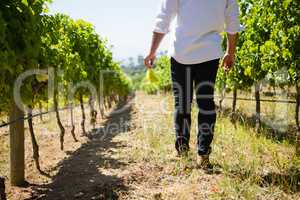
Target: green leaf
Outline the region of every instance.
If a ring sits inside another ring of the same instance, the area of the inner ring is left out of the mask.
[[[28,6],[28,1],[26,0],[21,0],[21,1],[24,5]]]

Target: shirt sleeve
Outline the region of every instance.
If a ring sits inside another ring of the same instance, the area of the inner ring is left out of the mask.
[[[170,25],[174,18],[176,17],[178,8],[178,0],[162,0],[161,6],[158,14],[155,21],[154,32],[161,33],[167,34],[170,30]]]
[[[242,26],[240,25],[239,14],[239,6],[237,2],[237,0],[227,0],[227,2],[225,14],[225,30],[227,33],[234,34],[243,30]]]

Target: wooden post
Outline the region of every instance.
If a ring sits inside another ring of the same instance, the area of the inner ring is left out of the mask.
[[[0,178],[0,200],[6,200],[5,187],[5,179],[1,177]]]
[[[85,124],[85,118],[86,120],[84,105],[83,96],[81,93],[79,97],[80,103],[80,104],[82,115],[81,128],[82,126],[82,135],[86,136],[87,134],[86,135]]]
[[[232,109],[232,110],[233,115],[236,111],[237,99],[237,89],[238,88],[234,87],[233,94]]]
[[[300,98],[300,89],[297,83],[296,84],[296,101],[295,118],[297,130],[296,137],[296,152],[297,156],[300,156],[300,129],[299,118],[299,114]]]
[[[25,182],[25,161],[24,140],[24,120],[19,120],[17,119],[23,118],[24,116],[24,111],[19,108],[15,103],[13,103],[9,115],[9,121],[13,121],[17,120],[14,124],[13,122],[9,127],[10,135],[10,182],[12,186],[22,186]]]
[[[98,94],[98,103],[100,115],[98,116],[100,116],[100,120],[102,120],[104,117],[103,100],[103,97],[101,95],[101,91],[99,91]]]
[[[299,119],[299,115],[300,99],[300,89],[297,83],[296,86],[296,104],[295,119],[298,133],[299,131],[300,133],[300,126]]]
[[[43,111],[43,109],[41,101],[40,100],[38,104],[39,106],[39,112],[42,113]],[[40,121],[43,122],[43,116],[41,113],[40,117]]]
[[[260,96],[260,83],[256,83],[255,86],[255,92],[256,108],[256,113],[255,117],[256,123],[256,130],[259,134],[260,133],[261,125],[261,111]]]
[[[234,123],[235,129],[236,127],[236,123],[237,117],[236,113],[237,97],[237,89],[235,86],[233,90],[233,95],[232,108],[231,117],[230,115],[231,119],[231,122]]]
[[[89,102],[90,110],[90,123],[93,127],[94,130],[95,128],[95,126],[97,117],[97,113],[94,107],[94,100],[92,96],[90,96],[89,99],[88,104]]]

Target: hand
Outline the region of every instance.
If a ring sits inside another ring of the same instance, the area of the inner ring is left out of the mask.
[[[144,59],[144,63],[147,68],[153,68],[153,65],[156,58],[156,55],[152,53],[151,53]]]
[[[226,73],[233,67],[235,59],[235,55],[234,54],[230,54],[226,53],[223,58],[222,62],[222,66],[224,70]]]

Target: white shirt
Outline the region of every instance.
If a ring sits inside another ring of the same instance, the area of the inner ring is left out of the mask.
[[[169,53],[174,59],[183,64],[196,64],[208,61],[222,57],[224,53],[222,49],[222,36],[219,34],[225,31],[232,34],[239,32],[241,28],[239,20],[239,8],[236,0],[162,0],[162,4],[158,16],[157,15],[154,31],[155,32],[168,34],[171,22],[177,17],[177,21],[175,29],[175,35]]]

